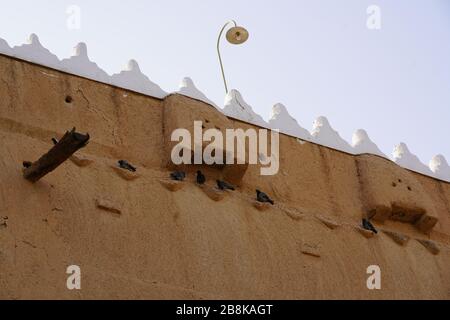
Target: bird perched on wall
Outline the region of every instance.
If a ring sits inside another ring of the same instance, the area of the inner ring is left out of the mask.
[[[134,172],[136,171],[136,168],[129,163],[125,160],[119,160],[118,163],[120,168],[128,170]]]
[[[200,170],[199,171],[198,169],[196,178],[197,184],[202,185],[206,182],[206,178]]]
[[[33,162],[27,161],[23,161],[23,166],[24,168],[28,168],[31,167],[32,163]]]
[[[273,205],[274,205],[274,201],[270,199],[268,195],[261,191],[257,189],[256,191],[257,195],[257,201],[260,202],[266,203],[267,202],[272,204]]]
[[[183,181],[185,179],[186,175],[186,173],[182,171],[175,171],[170,174],[170,178],[173,180],[178,181]]]
[[[375,234],[379,233],[377,231],[370,221],[366,219],[362,219],[362,225],[364,229],[374,232]]]
[[[234,192],[235,188],[233,186],[224,181],[220,180],[216,180],[217,184],[217,187],[221,190],[233,190]]]
[[[58,144],[59,141],[55,138],[53,138],[51,139],[54,145]]]

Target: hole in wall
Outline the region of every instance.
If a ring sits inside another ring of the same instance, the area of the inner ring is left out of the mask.
[[[394,182],[392,182],[392,186],[395,187],[398,185]]]
[[[69,95],[67,95],[65,98],[65,102],[70,104],[71,102],[72,104],[73,98]]]
[[[409,186],[406,188],[410,191],[412,191],[412,188]]]

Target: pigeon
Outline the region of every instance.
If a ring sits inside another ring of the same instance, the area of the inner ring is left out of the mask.
[[[134,172],[136,171],[136,168],[130,164],[125,160],[119,160],[118,163],[120,168],[128,170]]]
[[[179,181],[183,181],[185,179],[186,175],[186,173],[182,171],[175,171],[170,174],[171,179],[174,180]]]
[[[59,141],[55,138],[53,138],[51,139],[54,145],[58,144]]]
[[[269,198],[268,195],[261,191],[257,189],[256,191],[257,195],[257,201],[265,203],[265,202],[272,203],[270,204],[274,205],[274,201]]]
[[[198,184],[202,185],[206,182],[206,178],[199,169],[197,172],[197,175],[196,180]]]
[[[233,190],[234,192],[235,188],[233,186],[224,181],[220,180],[216,180],[218,188],[221,190],[227,190],[225,189]]]
[[[370,221],[366,219],[362,219],[362,225],[364,229],[374,232],[376,234],[378,233],[374,226],[372,225]]]
[[[31,167],[32,163],[33,162],[27,161],[23,161],[23,166],[24,168],[28,168]]]

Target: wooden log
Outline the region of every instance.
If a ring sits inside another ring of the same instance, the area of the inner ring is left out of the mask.
[[[62,139],[37,161],[33,163],[27,168],[25,168],[23,174],[24,178],[32,182],[36,182],[49,173],[54,170],[65,161],[73,155],[76,151],[85,146],[89,140],[89,134],[86,135],[75,132],[75,127],[70,131],[66,132]]]

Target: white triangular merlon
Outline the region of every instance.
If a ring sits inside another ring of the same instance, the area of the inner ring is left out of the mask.
[[[417,156],[411,153],[405,143],[401,143],[394,147],[393,156],[394,162],[403,167],[429,176],[434,176],[433,172],[431,171],[429,167],[422,163]]]
[[[12,49],[12,53],[14,57],[35,63],[47,66],[53,68],[58,69],[60,66],[60,61],[57,56],[52,53],[41,44],[37,35],[31,34],[28,39],[27,43],[20,46],[16,46]]]
[[[4,39],[0,38],[0,54],[10,55],[11,57],[12,53],[12,49],[9,45]]]
[[[85,43],[78,43],[74,48],[74,53],[70,58],[61,60],[61,68],[63,71],[102,82],[106,83],[110,83],[110,77],[105,71],[98,67],[96,63],[90,61],[87,51],[87,47]]]
[[[163,99],[167,94],[166,92],[162,90],[159,86],[151,81],[146,75],[142,73],[138,64],[135,60],[130,60],[124,70],[117,74],[111,75],[111,84],[120,87],[141,93]]]
[[[352,142],[353,152],[356,154],[373,154],[378,155],[382,157],[388,158],[378,147],[369,137],[366,131],[362,129],[359,129],[353,134],[352,138]]]
[[[247,122],[260,126],[265,127],[269,127],[268,123],[265,122],[262,117],[253,111],[252,107],[245,102],[242,96],[238,90],[233,89],[226,95],[225,100],[224,107],[223,111],[225,115]]]
[[[450,167],[448,163],[443,155],[436,155],[430,160],[429,165],[430,168],[434,174],[438,179],[444,180],[450,182]]]
[[[208,98],[196,87],[192,79],[188,77],[184,77],[186,78],[183,78],[179,86],[179,90],[175,92],[189,97],[195,99],[202,101],[215,107],[218,108],[217,105]]]
[[[332,128],[327,118],[323,116],[320,116],[314,121],[313,125],[313,129],[311,134],[315,142],[322,145],[350,153],[353,153],[353,149],[345,140],[341,138],[337,131]]]
[[[283,104],[279,103],[274,105],[272,109],[272,113],[271,117],[269,121],[270,128],[275,129],[279,129],[283,133],[297,137],[301,139],[311,141],[312,137],[308,131],[300,126],[296,120],[289,114],[286,108]]]

